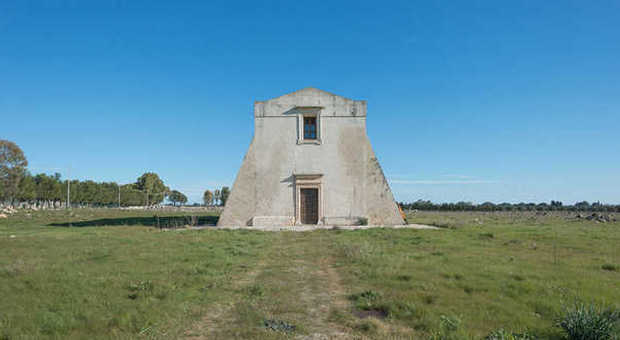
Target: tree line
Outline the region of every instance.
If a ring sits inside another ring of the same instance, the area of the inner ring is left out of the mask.
[[[34,175],[27,169],[28,163],[21,149],[15,143],[5,140],[0,140],[0,203],[13,206],[25,206],[47,208],[56,208],[69,205],[76,207],[131,206],[148,206],[159,205],[167,198],[174,206],[178,203],[183,204],[187,202],[187,197],[179,191],[170,189],[156,173],[147,172],[138,177],[135,183],[119,184],[115,182],[97,182],[90,180],[63,180],[60,173],[49,175],[43,173]]]
[[[469,202],[445,203],[436,203],[426,200],[419,200],[414,202],[408,203],[402,202],[398,204],[405,210],[453,211],[576,211],[603,212],[620,212],[620,205],[604,204],[597,202],[590,203],[586,201],[577,202],[571,205],[565,205],[560,201],[553,200],[548,203],[502,203],[496,204],[491,202],[487,202],[476,204]]]
[[[48,208],[68,207],[67,201],[73,207],[106,207],[149,206],[160,205],[166,200],[175,205],[185,205],[188,201],[187,196],[178,190],[171,190],[156,173],[147,172],[138,177],[134,183],[124,184],[119,184],[115,182],[97,182],[90,180],[71,180],[63,179],[60,173],[49,175],[44,173],[32,174],[27,168],[28,162],[21,148],[11,141],[0,140],[0,205]],[[225,186],[214,191],[206,190],[203,196],[203,201],[206,206],[225,205],[231,190]]]
[[[138,178],[135,183],[120,185],[114,182],[97,182],[90,180],[63,180],[59,172],[53,175],[41,174],[32,175],[29,171],[25,171],[17,186],[17,190],[10,195],[2,195],[2,200],[9,205],[24,206],[32,206],[44,208],[56,208],[67,205],[67,201],[74,207],[142,206],[151,206],[160,204],[167,198],[174,203],[173,194],[179,191],[172,191],[166,186],[156,173],[145,173]]]
[[[213,193],[209,190],[206,190],[203,195],[203,204],[206,206],[224,206],[226,203],[230,194],[230,190],[228,186],[224,186],[220,189],[215,189]]]

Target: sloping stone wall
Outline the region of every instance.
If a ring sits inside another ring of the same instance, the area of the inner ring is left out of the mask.
[[[308,88],[264,102],[255,102],[255,134],[233,186],[231,194],[218,225],[250,225],[254,223],[295,223],[296,208],[295,175],[320,174],[322,215],[319,223],[348,225],[365,222],[374,225],[395,225],[404,224],[389,187],[366,134],[366,102],[351,100],[316,89]],[[319,131],[320,141],[313,143],[299,143],[299,132],[300,107],[319,112]]]

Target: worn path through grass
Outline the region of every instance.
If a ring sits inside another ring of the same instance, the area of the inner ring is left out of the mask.
[[[330,254],[331,242],[327,233],[309,235],[304,233],[282,232],[275,237],[270,251],[259,261],[259,266],[245,277],[236,282],[237,295],[235,301],[228,301],[226,305],[218,305],[209,310],[202,321],[198,322],[192,330],[186,333],[189,337],[204,339],[255,338],[287,338],[291,337],[313,339],[349,338],[355,331],[340,323],[332,316],[348,314],[349,304],[346,298],[347,291],[341,284],[339,275],[332,265],[334,260]],[[294,325],[294,330],[286,328]],[[265,327],[266,320],[270,327]]]

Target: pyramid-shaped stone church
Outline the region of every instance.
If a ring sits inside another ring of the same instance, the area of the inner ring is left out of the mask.
[[[244,159],[223,212],[217,226],[283,226],[306,225],[396,225],[404,223],[387,181],[378,162],[366,133],[366,101],[349,99],[314,88],[307,88],[266,101],[255,102],[254,109],[255,134]]]

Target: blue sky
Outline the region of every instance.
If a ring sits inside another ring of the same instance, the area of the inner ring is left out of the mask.
[[[563,200],[566,204],[581,200],[620,203],[620,1],[454,1],[352,2],[286,1],[281,2],[181,1],[5,1],[0,2],[0,137],[18,143],[27,154],[32,172],[60,172],[76,178],[129,183],[146,171],[156,171],[170,187],[183,191],[193,200],[199,200],[203,189],[232,184],[253,134],[253,101],[264,100],[310,86],[348,97],[368,100],[368,134],[397,200],[503,202]]]

